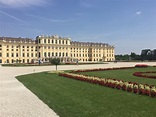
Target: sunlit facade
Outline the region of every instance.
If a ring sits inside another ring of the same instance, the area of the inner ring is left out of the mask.
[[[27,63],[36,62],[40,60],[47,63],[49,58],[60,58],[61,62],[75,62],[77,61],[82,62],[86,62],[109,61],[113,61],[115,60],[114,53],[114,46],[109,45],[104,43],[82,42],[71,41],[71,39],[69,38],[63,38],[57,35],[53,35],[55,36],[37,36],[35,40],[27,38],[20,38],[4,37],[0,37],[0,63]]]

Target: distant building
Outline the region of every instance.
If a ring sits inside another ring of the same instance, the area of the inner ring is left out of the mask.
[[[154,56],[154,60],[156,60],[156,49],[153,50]]]
[[[145,49],[141,51],[141,56],[142,60],[156,60],[156,49],[152,50],[148,49]]]
[[[114,53],[114,46],[109,45],[104,43],[82,42],[71,41],[71,39],[69,38],[64,38],[57,36],[59,35],[56,35],[52,36],[37,36],[35,40],[27,38],[22,38],[4,37],[0,37],[0,63],[17,63],[15,62],[22,63],[27,63],[34,62],[34,61],[38,62],[39,60],[44,62],[48,61],[49,58],[60,58],[61,62],[72,62],[79,61],[83,62],[92,61],[98,62],[96,61],[113,61],[115,60]]]

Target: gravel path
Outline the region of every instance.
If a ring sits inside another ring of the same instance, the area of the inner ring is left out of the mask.
[[[51,109],[45,104],[35,95],[21,83],[15,78],[15,76],[25,74],[29,74],[29,73],[45,71],[55,70],[55,66],[49,66],[29,67],[2,67],[0,64],[0,117],[58,117],[58,115]],[[138,63],[131,62],[133,63],[121,63],[117,62],[119,63],[100,64],[84,65],[77,65],[79,66],[73,65],[62,65],[58,66],[58,70],[80,69],[100,68],[117,67],[124,67],[133,66]],[[156,65],[156,62],[149,62],[144,64],[152,65]]]

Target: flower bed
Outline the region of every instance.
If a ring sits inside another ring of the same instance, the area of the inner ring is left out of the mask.
[[[93,69],[89,69],[75,70],[71,71],[71,73],[85,72],[99,71],[113,70],[127,69],[135,68],[133,67],[118,67],[116,68],[101,68]]]
[[[108,78],[102,78],[102,79],[98,77],[91,76],[87,76],[78,74],[70,73],[59,73],[59,76],[61,76],[69,78],[78,80],[91,83],[93,84],[97,84],[99,85],[108,87],[116,89],[123,90],[128,92],[132,92],[136,94],[138,94],[147,95],[152,97],[156,97],[156,87],[153,85],[149,86],[148,84],[138,84],[134,82],[135,83],[131,82],[128,82],[120,80]]]
[[[135,67],[142,68],[148,67],[148,65],[146,64],[136,64]]]
[[[67,62],[64,64],[69,65],[76,65],[76,63],[71,62]]]
[[[148,74],[155,73],[156,73],[156,71],[150,71],[146,72],[136,72],[132,74],[135,76],[147,78],[151,78],[156,79],[156,75],[150,75]]]
[[[57,70],[53,70],[46,73],[57,73],[55,74],[63,73],[65,71]]]

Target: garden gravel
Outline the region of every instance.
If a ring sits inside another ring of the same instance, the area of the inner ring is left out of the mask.
[[[55,70],[55,66],[43,66],[19,67],[2,67],[0,64],[0,117],[58,117],[58,115],[44,103],[34,94],[21,83],[15,78],[15,76],[25,74],[34,73],[44,71],[48,71]],[[65,70],[82,69],[101,68],[120,67],[128,67],[133,66],[136,64],[141,64],[156,65],[156,62],[139,63],[131,62],[120,62],[116,63],[102,64],[82,65],[62,65],[58,66],[58,70]]]

